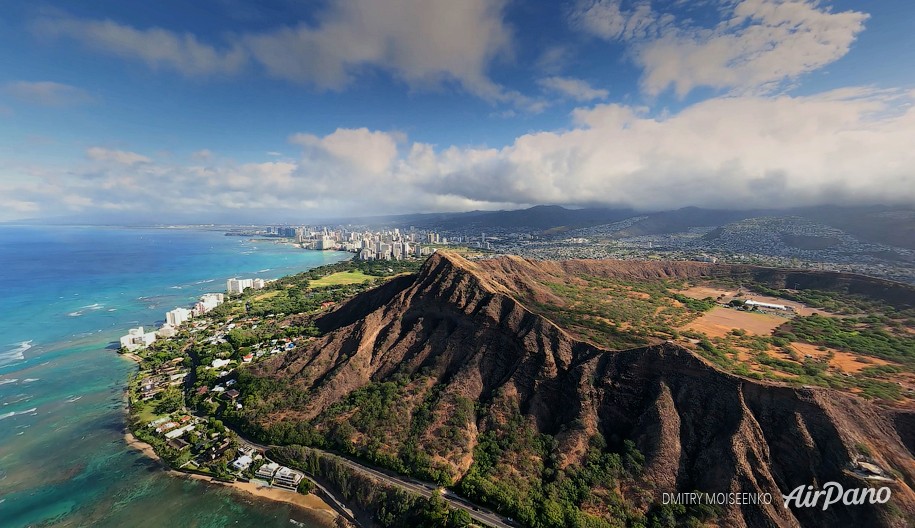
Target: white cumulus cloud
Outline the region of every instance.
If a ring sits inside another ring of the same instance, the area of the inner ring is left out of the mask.
[[[647,94],[656,95],[671,87],[681,98],[698,87],[709,87],[738,94],[771,93],[787,86],[801,76],[830,64],[846,56],[869,15],[855,11],[835,12],[815,0],[744,0],[719,2],[720,20],[712,25],[703,26],[690,19],[678,19],[657,9],[669,5],[662,2],[641,2],[626,10],[621,0],[582,0],[570,14],[570,22],[574,27],[600,38],[625,42],[636,63],[643,68],[642,87]]]
[[[568,131],[528,133],[502,149],[450,149],[442,153],[424,186],[431,193],[456,193],[471,199],[528,203],[591,204],[624,204],[639,208],[657,209],[691,205],[726,208],[781,207],[835,202],[852,203],[915,203],[915,153],[907,145],[915,132],[915,109],[911,106],[912,94],[861,89],[849,89],[812,96],[767,98],[752,96],[720,98],[700,102],[666,118],[647,115],[643,109],[610,103],[574,111],[574,127]]]
[[[345,166],[361,169],[373,174],[380,174],[390,167],[397,156],[397,141],[403,137],[398,134],[394,134],[378,131],[370,131],[366,128],[358,129],[339,129],[324,137],[301,133],[293,135],[290,139],[291,143],[300,145],[306,149],[306,156],[313,158],[319,158],[323,155],[329,156],[333,160]]]
[[[327,135],[297,134],[288,139],[302,148],[299,158],[240,164],[218,156],[185,164],[157,161],[132,152],[92,148],[85,167],[19,171],[23,176],[0,182],[7,217],[86,211],[106,211],[174,218],[193,213],[198,218],[294,218],[511,207],[542,203],[570,205],[623,205],[641,209],[665,209],[692,205],[719,208],[772,208],[832,203],[915,205],[915,152],[910,145],[915,133],[915,93],[867,88],[847,88],[810,96],[746,96],[709,99],[667,116],[652,115],[644,108],[612,103],[580,107],[571,114],[567,128],[523,134],[502,148],[431,145],[407,140],[402,134],[364,129],[339,129]]]

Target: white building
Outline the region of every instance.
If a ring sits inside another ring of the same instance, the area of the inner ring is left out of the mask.
[[[232,463],[233,467],[238,470],[242,471],[248,468],[251,464],[253,460],[251,456],[247,455],[242,455]]]
[[[755,306],[761,308],[782,310],[785,311],[792,311],[795,309],[789,306],[778,304],[768,303],[755,301],[751,299],[744,302],[746,306]]]
[[[227,281],[227,291],[229,295],[236,294],[240,294],[246,289],[253,287],[253,279],[242,279],[232,278]]]
[[[334,238],[330,236],[325,235],[320,238],[316,240],[315,249],[320,250],[330,250],[336,248],[336,242]]]
[[[266,284],[264,280],[259,278],[255,278],[252,282],[252,286],[254,289],[259,290],[264,288]]]
[[[225,298],[224,294],[220,293],[207,293],[200,297],[199,302],[207,312],[211,310],[217,306],[223,303]]]
[[[296,490],[305,475],[282,465],[275,474],[273,485],[277,487],[280,487],[292,490]]]
[[[185,433],[191,431],[195,429],[195,425],[188,425],[178,429],[176,429],[165,434],[166,439],[171,439],[176,438],[181,436]]]
[[[268,481],[272,479],[274,475],[280,467],[279,463],[274,462],[270,462],[263,465],[257,470],[256,475],[257,477],[266,479]]]
[[[192,315],[190,310],[179,307],[167,312],[165,317],[166,323],[174,327],[178,327],[185,322],[190,319]]]
[[[133,351],[138,349],[147,347],[155,341],[156,337],[156,332],[144,332],[144,327],[139,327],[130,329],[127,335],[120,337],[120,345],[129,351]]]

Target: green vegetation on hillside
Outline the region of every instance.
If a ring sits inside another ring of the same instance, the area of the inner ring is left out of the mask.
[[[294,420],[275,422],[266,427],[256,425],[277,406],[292,412],[308,399],[306,393],[282,382],[252,378],[243,373],[239,379],[245,393],[245,410],[232,414],[244,430],[262,442],[285,445],[296,444],[335,450],[396,472],[454,487],[467,498],[488,505],[532,528],[547,528],[571,526],[602,528],[633,526],[692,526],[715,515],[712,510],[666,508],[657,503],[644,515],[619,492],[619,485],[637,483],[644,459],[632,443],[627,441],[612,449],[599,434],[594,437],[581,464],[560,467],[560,445],[554,436],[539,433],[511,400],[500,399],[485,405],[476,405],[470,400],[441,393],[442,386],[421,375],[410,378],[401,375],[357,389],[310,422]],[[458,480],[449,468],[434,460],[460,451],[471,440],[465,436],[471,423],[480,428],[470,470]],[[445,403],[450,411],[438,428],[431,425],[443,418],[434,414]]]
[[[824,317],[815,314],[807,317],[797,317],[779,329],[776,335],[813,344],[822,345],[908,364],[915,365],[915,340],[911,334],[901,335],[891,332],[883,327],[881,318],[842,318]]]
[[[439,527],[444,528],[461,528],[472,524],[472,519],[465,511],[449,507],[439,494],[434,494],[429,499],[384,483],[362,473],[353,470],[336,457],[319,453],[301,446],[283,446],[271,450],[269,455],[284,464],[299,469],[329,482],[338,490],[345,501],[373,514],[373,521],[383,528]]]
[[[678,335],[677,329],[715,305],[712,300],[695,300],[672,292],[681,285],[667,281],[630,281],[589,276],[582,276],[566,282],[548,282],[544,284],[555,295],[564,301],[562,305],[540,302],[535,299],[528,300],[528,306],[565,328],[598,345],[611,349],[626,349],[648,344],[651,338],[668,339]]]
[[[553,435],[537,433],[529,418],[525,418],[515,406],[502,402],[496,412],[485,412],[481,418],[483,433],[479,435],[473,464],[458,484],[458,490],[472,500],[487,504],[533,528],[587,527],[592,528],[684,526],[697,526],[699,522],[713,518],[717,512],[711,509],[684,508],[676,511],[653,505],[646,516],[635,507],[634,499],[641,494],[651,495],[650,489],[639,489],[644,457],[628,439],[612,450],[600,433],[594,435],[581,462],[563,466],[559,443]],[[628,490],[626,496],[620,493],[621,487]],[[494,416],[506,417],[504,421]]]
[[[910,339],[882,329],[880,317],[868,318],[839,318],[814,315],[791,319],[776,330],[772,336],[758,336],[735,330],[722,337],[708,337],[701,333],[685,331],[683,337],[699,340],[696,351],[723,369],[748,378],[783,382],[795,385],[809,385],[856,391],[863,397],[892,401],[899,400],[904,394],[894,375],[911,370],[915,362]],[[829,367],[834,354],[826,353],[818,357],[804,357],[791,345],[794,341],[843,350],[863,357],[862,362],[868,362],[867,355],[896,362],[889,365],[876,365],[862,369],[852,374]],[[749,359],[740,360],[741,354]]]

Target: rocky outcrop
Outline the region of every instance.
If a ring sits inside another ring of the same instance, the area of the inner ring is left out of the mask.
[[[445,401],[457,396],[480,402],[511,401],[543,432],[557,437],[565,465],[578,463],[591,436],[598,431],[613,445],[631,439],[645,456],[645,475],[655,493],[683,491],[769,493],[774,499],[769,505],[726,506],[721,519],[725,526],[906,526],[915,516],[915,460],[912,456],[913,419],[892,413],[854,396],[820,388],[796,388],[745,379],[720,371],[687,349],[670,343],[623,351],[607,351],[577,340],[548,319],[527,309],[519,299],[532,298],[548,303],[551,294],[537,285],[543,277],[586,273],[618,277],[667,278],[713,277],[729,268],[696,263],[530,262],[515,256],[472,263],[458,256],[436,253],[417,275],[400,278],[354,298],[318,322],[327,334],[307,348],[274,359],[257,367],[256,374],[287,379],[311,395],[305,408],[283,412],[284,419],[313,420],[356,388],[400,374],[430,373],[444,387]],[[827,510],[784,507],[780,496],[801,485],[819,487],[833,480],[847,488],[880,484],[892,488],[892,506],[835,504]],[[854,469],[864,457],[893,478],[876,484]],[[740,267],[728,273],[774,274],[762,268]],[[470,461],[449,460],[458,476],[467,470]],[[467,453],[472,451],[477,426],[469,425]]]

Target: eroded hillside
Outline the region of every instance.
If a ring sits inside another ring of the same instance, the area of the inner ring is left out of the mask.
[[[723,371],[721,366],[670,339],[669,331],[698,317],[702,307],[633,285],[669,280],[768,278],[769,283],[810,280],[822,288],[866,289],[886,302],[903,305],[906,299],[880,281],[862,285],[855,277],[780,274],[758,268],[727,268],[696,263],[532,262],[510,257],[474,262],[452,255],[434,254],[418,274],[400,277],[356,297],[316,321],[323,335],[306,347],[243,371],[240,382],[244,409],[231,416],[264,441],[321,445],[360,455],[379,464],[455,486],[471,499],[491,504],[529,526],[625,526],[672,518],[714,521],[727,526],[906,526],[915,512],[912,415],[840,391],[757,380]],[[861,471],[862,463],[875,465],[893,490],[891,505],[834,506],[826,512],[805,508],[785,509],[779,499],[767,505],[675,509],[661,505],[661,493],[679,491],[768,493],[777,498],[795,487],[837,481],[848,487],[868,486],[870,474]],[[605,299],[580,298],[582,292],[593,297],[595,282],[611,281],[617,293]],[[601,310],[575,317],[575,306],[593,303]],[[614,308],[624,308],[631,319],[625,322]]]

